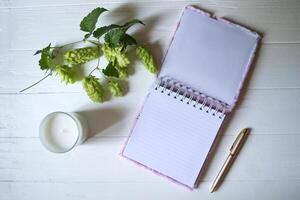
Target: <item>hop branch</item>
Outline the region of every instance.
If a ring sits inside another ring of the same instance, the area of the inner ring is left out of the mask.
[[[137,24],[144,25],[142,21],[135,19],[129,21],[121,25],[117,24],[113,24],[96,28],[96,25],[100,16],[109,10],[104,8],[98,7],[85,16],[80,23],[80,30],[85,33],[82,40],[57,47],[50,44],[44,48],[38,51],[33,55],[40,55],[39,65],[41,70],[46,72],[46,76],[40,80],[20,91],[20,93],[36,85],[45,79],[53,75],[58,75],[63,83],[68,84],[72,84],[79,80],[76,74],[75,69],[76,66],[81,66],[90,61],[97,59],[97,64],[89,74],[81,80],[84,89],[88,97],[94,102],[100,103],[104,101],[104,94],[106,90],[114,96],[123,96],[124,93],[119,80],[127,78],[128,75],[127,70],[131,61],[127,55],[129,46],[132,46],[136,48],[136,56],[150,73],[157,73],[157,68],[155,64],[154,59],[149,50],[138,44],[135,38],[127,33],[128,29]],[[88,42],[91,46],[63,51],[64,47],[73,44],[79,43],[81,42],[85,43]],[[107,66],[103,67],[99,66],[101,54],[105,56],[104,57],[108,62]],[[101,82],[99,78],[93,73],[96,71],[100,72],[101,77],[106,81]],[[63,61],[58,60],[59,55],[62,55]]]

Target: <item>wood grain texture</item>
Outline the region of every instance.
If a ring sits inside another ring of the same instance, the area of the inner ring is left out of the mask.
[[[254,69],[250,75],[250,82],[247,86],[248,89],[258,89],[291,88],[300,88],[300,78],[299,80],[300,69],[299,65],[300,61],[300,51],[299,53],[300,44],[273,44],[275,45],[266,44],[261,46],[261,50],[257,58]],[[0,93],[12,94],[17,92],[26,86],[39,79],[44,75],[39,69],[37,65],[38,61],[38,57],[32,56],[35,50],[22,51],[24,50],[11,50],[8,55],[4,55],[2,63],[0,59],[0,73],[5,73],[5,76],[0,79]],[[82,92],[82,88],[80,84],[66,86],[60,83],[57,77],[52,77],[24,93],[31,93],[48,92]],[[133,81],[141,76],[149,78],[148,74],[144,72],[142,65],[138,63],[132,66],[135,72],[133,80],[129,79],[130,83],[135,84]],[[168,39],[164,40],[160,40],[151,48],[155,50],[155,46],[159,45],[161,49],[165,49]],[[160,51],[155,53],[160,56],[163,51]]]
[[[94,136],[124,136],[128,135],[131,126],[141,106],[147,91],[144,87],[136,90],[134,86],[130,87],[133,88],[125,97],[112,100],[101,105],[92,105],[84,93],[27,94],[21,95],[1,95],[0,101],[0,105],[2,109],[0,115],[0,137],[38,137],[38,124],[45,115],[53,111],[61,110],[82,112],[90,122],[91,131]],[[235,135],[238,130],[246,125],[254,128],[252,134],[300,134],[300,127],[298,126],[300,107],[298,106],[300,102],[300,89],[278,89],[274,90],[250,90],[240,99],[240,103],[233,113],[226,119],[223,135]],[[96,120],[101,120],[103,124],[98,124]],[[289,120],[285,120],[283,116],[287,116]],[[20,120],[23,115],[28,116]]]
[[[287,199],[296,200],[300,198],[300,131],[299,124],[300,100],[300,0],[205,0],[201,1],[175,0],[106,0],[102,1],[90,0],[0,0],[0,200],[10,200],[55,199],[59,200],[108,199],[265,199]],[[129,91],[124,98],[115,98],[101,105],[91,103],[83,92],[80,84],[68,86],[59,83],[57,77],[51,78],[21,95],[18,91],[43,76],[37,65],[38,58],[32,56],[35,50],[47,45],[51,41],[61,43],[79,39],[82,35],[78,27],[79,21],[88,11],[97,6],[107,7],[112,13],[104,15],[101,23],[121,22],[123,18],[141,18],[147,25],[145,29],[135,27],[132,31],[138,39],[150,47],[155,53],[157,60],[161,58],[183,7],[189,4],[196,5],[213,12],[220,17],[225,17],[259,31],[264,36],[254,67],[246,84],[236,109],[226,120],[209,159],[198,189],[191,192],[121,158],[119,153],[146,94],[155,77],[148,74],[138,62],[131,66],[134,72],[128,82]],[[85,144],[66,154],[60,155],[49,153],[40,144],[38,136],[38,125],[43,116],[56,110],[71,111],[78,111],[87,117],[91,130],[91,137]],[[250,136],[219,191],[213,194],[207,192],[211,182],[225,158],[238,130],[246,126],[253,128]]]
[[[120,151],[125,139],[124,137],[107,137],[99,137],[88,140],[85,144],[75,149],[72,152],[58,156],[45,150],[38,138],[15,138],[1,139],[1,155],[12,158],[3,164],[8,168],[8,173],[10,177],[4,175],[0,176],[0,181],[9,179],[17,181],[49,181],[58,182],[62,181],[75,182],[99,182],[103,181],[114,182],[130,182],[134,181],[145,182],[156,182],[167,181],[163,177],[155,176],[150,171],[146,172],[144,168],[137,166],[133,163],[129,162],[119,155]],[[300,153],[300,135],[275,135],[271,137],[268,135],[250,135],[240,157],[236,161],[225,180],[231,181],[282,180],[300,180],[300,171],[298,170],[300,166],[300,160],[291,160]],[[235,136],[222,136],[214,154],[210,166],[201,180],[203,182],[212,181],[216,172],[222,163]],[[276,154],[276,159],[274,159],[274,154]],[[97,165],[101,165],[100,169]],[[285,173],[280,173],[285,170]]]
[[[194,200],[203,199],[214,199],[218,200],[229,199],[240,199],[251,200],[255,198],[280,200],[285,198],[292,199],[296,199],[300,196],[294,192],[300,187],[300,181],[295,181],[290,186],[290,181],[225,181],[225,183],[218,193],[211,194],[207,191],[210,185],[210,182],[203,183],[202,187],[192,192],[188,192],[184,189],[173,186],[166,182],[161,182],[153,184],[146,184],[138,182],[127,182],[123,183],[117,182],[92,182],[88,183],[84,182],[51,182],[22,182],[0,183],[0,192],[2,188],[7,188],[13,191],[22,191],[22,193],[16,192],[12,192],[8,195],[0,194],[2,200],[20,199],[24,200],[41,199],[62,199],[83,200],[81,199],[98,200],[100,196],[104,199],[125,199],[138,200],[143,199],[147,200],[160,199],[167,199],[171,197],[175,200],[188,199]],[[145,196],[145,186],[147,186],[147,193]]]

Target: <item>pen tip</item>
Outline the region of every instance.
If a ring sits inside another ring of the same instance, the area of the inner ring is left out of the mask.
[[[244,128],[243,131],[244,133],[249,134],[249,133],[251,129],[252,128]]]
[[[210,193],[213,193],[214,192],[214,188],[212,186],[210,189]]]

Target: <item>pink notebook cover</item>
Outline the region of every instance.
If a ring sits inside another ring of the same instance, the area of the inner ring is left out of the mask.
[[[195,187],[197,178],[213,142],[226,114],[232,110],[236,102],[254,56],[260,36],[256,33],[236,24],[223,19],[212,18],[210,14],[191,6],[186,6],[182,14],[164,58],[156,87],[151,89],[145,100],[143,107],[137,117],[121,152],[122,156],[156,173],[191,189]],[[176,100],[177,96],[181,101]]]

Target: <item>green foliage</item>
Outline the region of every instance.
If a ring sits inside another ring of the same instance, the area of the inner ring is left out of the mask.
[[[116,70],[117,69],[119,76],[120,79],[123,79],[128,77],[128,75],[127,68],[125,67],[121,67],[117,65],[115,65]]]
[[[120,40],[124,37],[127,30],[132,26],[139,23],[145,25],[143,22],[137,19],[134,19],[122,25],[111,24],[111,25],[98,28],[93,32],[93,36],[98,39],[103,35],[106,33],[108,33],[106,37],[106,42],[110,45],[115,46],[113,45],[118,45]]]
[[[137,41],[131,36],[127,34],[126,34],[122,37],[120,42],[123,47],[124,48],[125,48],[129,45],[137,45]]]
[[[109,29],[104,37],[106,43],[111,47],[115,47],[129,43],[130,44],[136,44],[136,41],[132,37],[127,34],[126,33],[127,30],[132,26],[139,23],[144,25],[145,24],[141,21],[136,19],[134,19],[130,21],[121,26],[115,25]],[[125,45],[125,49],[126,47],[128,45]]]
[[[102,70],[103,74],[108,77],[112,77],[119,78],[119,74],[118,70],[114,67],[113,63],[109,63],[106,67],[106,68]]]
[[[138,57],[141,61],[147,70],[152,73],[156,73],[157,72],[157,68],[155,64],[154,59],[152,55],[150,53],[145,47],[139,46],[138,46],[136,50],[136,53]]]
[[[137,19],[134,19],[126,23],[121,27],[123,27],[127,30],[128,29],[132,26],[139,23],[140,24],[145,25],[143,22]]]
[[[107,60],[115,65],[117,65],[122,68],[122,67],[126,67],[130,62],[125,52],[122,49],[124,48],[121,46],[116,47],[112,48],[108,46],[110,45],[104,44],[103,43],[102,48],[103,53]]]
[[[76,80],[76,74],[73,68],[66,65],[57,65],[56,67],[56,71],[60,78],[62,82],[64,82],[66,84],[73,84]]]
[[[84,31],[89,33],[85,35],[85,39],[87,39],[91,35],[95,28],[95,26],[97,22],[99,17],[103,12],[107,11],[107,9],[99,7],[93,10],[86,16],[83,19],[80,23],[80,30]]]
[[[52,70],[52,59],[54,59],[54,56],[51,49],[51,42],[49,45],[41,50],[39,50],[33,55],[41,54],[40,60],[39,61],[39,65],[41,70],[47,70],[45,71]]]
[[[99,79],[92,75],[88,75],[90,76],[85,77],[82,82],[83,86],[84,89],[86,93],[93,102],[103,102],[104,100],[103,88],[99,81]]]
[[[157,71],[155,66],[153,57],[148,50],[141,46],[135,47],[139,44],[134,37],[126,32],[133,26],[137,24],[145,25],[144,23],[138,19],[134,19],[120,25],[116,24],[112,24],[100,27],[95,27],[101,14],[107,11],[105,8],[97,7],[85,16],[80,23],[80,30],[85,31],[84,39],[79,42],[89,43],[93,45],[93,46],[81,48],[72,48],[66,52],[64,49],[67,45],[76,44],[78,41],[60,46],[51,46],[51,43],[43,49],[37,51],[34,55],[40,55],[39,65],[41,70],[48,72],[45,77],[21,91],[24,91],[34,86],[53,74],[54,71],[65,84],[73,84],[77,79],[74,68],[88,62],[97,58],[97,64],[93,70],[82,80],[83,87],[86,93],[93,102],[104,102],[104,89],[107,89],[114,96],[123,96],[123,92],[119,80],[126,78],[128,75],[128,66],[130,61],[127,55],[129,50],[128,46],[133,45],[136,49],[136,54],[148,70],[153,73]],[[106,88],[103,87],[98,78],[94,75],[94,71],[100,73],[107,81]],[[100,67],[100,56],[103,54],[109,64],[105,68]],[[89,39],[93,36],[93,40]]]
[[[123,91],[121,86],[119,82],[114,80],[109,80],[108,83],[108,87],[113,96],[123,96]]]
[[[104,38],[106,43],[111,47],[115,47],[119,45],[120,43],[121,38],[125,35],[126,30],[122,28],[115,28],[117,29],[113,29],[106,34]]]
[[[72,65],[83,64],[87,62],[95,59],[99,57],[99,51],[100,51],[98,47],[86,47],[84,48],[80,48],[72,50],[65,52],[64,57],[64,61],[67,63]]]
[[[109,31],[115,28],[117,28],[121,26],[114,24],[112,24],[108,26],[104,26],[96,29],[93,33],[93,37],[97,38],[98,39],[103,35]]]

